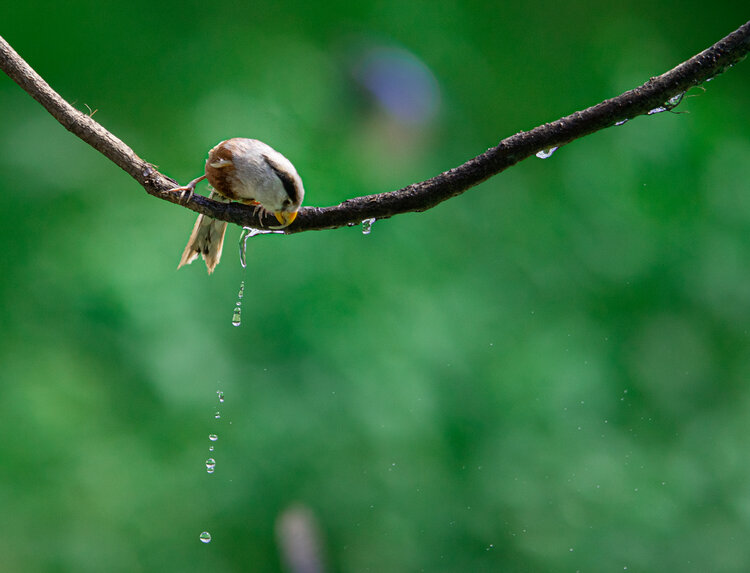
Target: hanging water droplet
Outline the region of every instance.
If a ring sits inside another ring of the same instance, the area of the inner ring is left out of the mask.
[[[209,440],[213,442],[217,441],[218,439],[218,438],[217,434],[210,434],[209,436]]]
[[[208,458],[205,463],[207,473],[211,474],[214,473],[215,469],[216,463],[215,459],[211,458]]]
[[[537,158],[545,159],[551,157],[558,148],[559,147],[550,147],[552,148],[543,149],[536,153]]]
[[[240,237],[239,242],[239,248],[240,262],[242,267],[246,269],[246,260],[247,240],[251,235],[252,229],[247,227],[243,227]]]
[[[217,396],[220,403],[223,403],[224,401],[224,392],[220,390],[218,391],[217,392]]]
[[[667,103],[667,104],[670,110],[680,104],[682,100],[685,95],[685,91],[680,93],[675,95],[675,96],[670,97]]]
[[[625,118],[627,119],[624,119],[615,123],[614,125],[616,126],[620,126],[623,125],[629,121],[629,119]]]
[[[246,268],[246,261],[247,243],[248,239],[260,234],[269,234],[274,233],[283,234],[284,230],[259,229],[248,227],[243,227],[239,241],[239,246],[240,262],[243,268]]]
[[[205,544],[209,543],[211,540],[211,536],[209,532],[205,531],[204,530],[199,536],[200,541]]]
[[[647,112],[647,115],[651,115],[668,111],[672,110],[680,104],[686,92],[682,92],[675,95],[668,99],[665,103],[658,107],[654,108]]]
[[[376,220],[376,218],[369,218],[367,219],[366,219],[361,222],[362,228],[362,233],[365,235],[371,234],[372,226]]]

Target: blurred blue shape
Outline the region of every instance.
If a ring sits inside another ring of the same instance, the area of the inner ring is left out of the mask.
[[[361,58],[355,64],[354,77],[386,112],[400,122],[415,125],[427,124],[434,118],[439,108],[440,96],[438,83],[433,73],[422,61],[409,51],[398,47],[371,46],[364,49]]]

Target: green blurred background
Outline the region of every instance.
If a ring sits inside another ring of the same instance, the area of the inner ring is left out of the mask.
[[[238,264],[238,228],[229,229],[222,263],[210,278],[201,262],[175,271],[196,215],[147,195],[131,178],[65,130],[5,76],[0,77],[0,429],[3,572],[284,571],[275,532],[280,514],[292,506],[308,508],[318,525],[328,572],[749,571],[750,554],[750,63],[744,62],[689,95],[677,111],[641,118],[575,142],[546,160],[533,158],[431,211],[376,222],[367,236],[360,227],[251,239],[246,272]],[[131,145],[137,153],[183,184],[200,174],[209,147],[236,135],[264,140],[291,158],[305,181],[307,205],[329,206],[353,196],[392,190],[456,166],[508,136],[599,102],[663,72],[722,38],[747,20],[747,1],[690,4],[685,2],[561,3],[385,2],[356,3],[39,2],[3,11],[0,32],[59,93]],[[240,281],[245,280],[243,325],[230,325]],[[205,472],[209,454],[217,461],[215,474]],[[197,538],[204,529],[214,537],[208,545]]]

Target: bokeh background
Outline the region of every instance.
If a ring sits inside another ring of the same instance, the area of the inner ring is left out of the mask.
[[[573,143],[545,160],[532,158],[433,210],[376,222],[366,236],[361,227],[250,239],[246,271],[239,265],[237,227],[229,230],[222,263],[210,278],[201,262],[175,270],[196,215],[151,197],[119,169],[67,132],[5,76],[0,77],[0,490],[3,572],[273,572],[285,570],[276,534],[285,511],[315,521],[327,572],[570,571],[738,572],[750,569],[750,65],[744,62],[688,95],[676,111],[640,118]],[[696,54],[747,21],[747,2],[714,2],[710,13],[684,2],[564,3],[403,2],[129,2],[37,2],[3,11],[0,32],[52,86],[168,175],[184,183],[200,174],[208,148],[232,135],[263,139],[289,157],[305,180],[307,205],[331,206],[349,197],[392,190],[456,166],[506,137],[616,95]],[[230,324],[241,281],[245,280],[242,326]]]

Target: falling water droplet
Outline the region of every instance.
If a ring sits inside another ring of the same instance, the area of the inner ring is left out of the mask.
[[[559,147],[550,147],[552,148],[543,149],[536,153],[537,158],[545,159],[551,157],[558,148]]]
[[[233,311],[231,324],[236,327],[241,326],[241,303],[237,302],[235,307]]]
[[[362,233],[365,235],[371,234],[372,226],[376,220],[376,218],[369,218],[362,221]]]
[[[224,392],[220,390],[218,391],[217,392],[217,396],[220,403],[223,403],[224,401]]]
[[[212,444],[209,448],[209,451],[212,452],[215,450],[214,444],[213,446]]]
[[[218,439],[218,438],[217,434],[210,434],[209,436],[209,440],[213,442],[217,441]]]
[[[205,544],[210,543],[211,539],[211,536],[209,532],[205,531],[199,535],[199,537],[200,541]]]
[[[205,463],[207,473],[212,474],[215,470],[216,462],[214,458],[208,458]]]
[[[221,413],[218,411],[216,411],[215,416],[214,414],[215,419],[220,419],[221,417]]]

